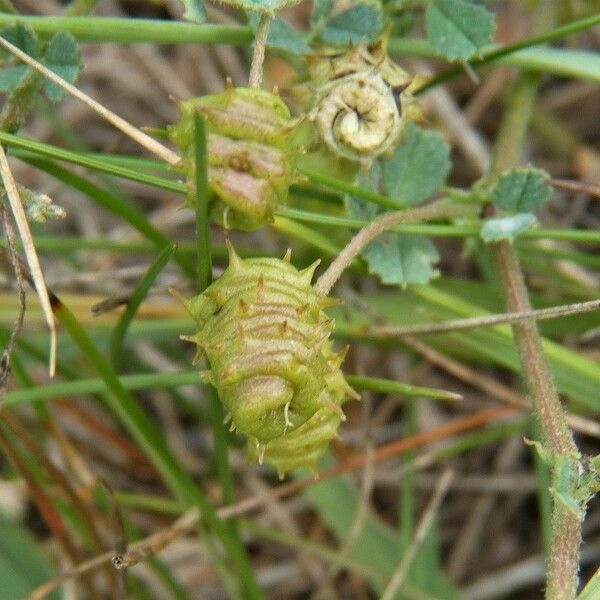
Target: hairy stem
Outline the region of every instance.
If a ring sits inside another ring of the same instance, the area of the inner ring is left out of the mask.
[[[317,281],[314,288],[317,292],[324,295],[328,294],[345,270],[367,245],[381,234],[397,225],[425,220],[450,218],[472,213],[471,205],[449,204],[443,200],[429,205],[409,210],[397,211],[385,213],[359,231],[339,254]]]
[[[455,319],[436,323],[426,323],[401,326],[387,325],[364,326],[364,331],[368,336],[385,337],[401,337],[410,335],[436,334],[482,327],[489,327],[532,319],[539,320],[556,318],[600,309],[600,299],[590,301],[521,312],[515,312]]]
[[[262,14],[259,23],[255,39],[254,48],[249,78],[249,87],[255,88],[259,88],[262,81],[263,71],[263,67],[266,45],[270,22],[270,16],[266,14]]]
[[[569,492],[575,492],[578,453],[545,356],[536,324],[532,318],[512,325],[520,356],[524,375],[532,400],[534,412],[540,423],[544,450],[548,453],[553,473],[553,486],[557,487],[559,464],[565,460],[572,475]],[[576,595],[581,533],[581,521],[583,509],[575,510],[554,492],[551,551],[548,565],[546,599],[551,600],[572,600]],[[519,162],[523,140],[529,123],[538,87],[539,77],[524,73],[519,76],[501,124],[496,145],[491,174],[496,177],[503,171]],[[522,271],[516,251],[507,240],[495,244],[494,252],[501,276],[508,309],[515,312],[525,312],[532,311]]]

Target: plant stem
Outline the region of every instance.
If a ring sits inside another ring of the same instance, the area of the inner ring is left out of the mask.
[[[408,335],[436,334],[482,327],[489,327],[531,319],[539,320],[556,318],[600,309],[600,300],[593,300],[587,302],[583,302],[521,312],[517,312],[471,317],[431,323],[415,324],[402,326],[384,325],[364,326],[364,331],[368,336],[385,337],[400,337]]]
[[[45,66],[28,55],[6,39],[0,36],[0,45],[5,49],[38,72],[58,85],[71,95],[84,103],[95,112],[140,145],[171,165],[177,164],[180,160],[180,156],[150,136],[132,125],[124,119],[114,113]]]
[[[49,36],[60,31],[69,31],[79,42],[102,43],[141,43],[174,44],[190,43],[199,44],[229,44],[237,46],[245,46],[253,40],[251,28],[237,25],[199,24],[180,21],[168,21],[161,19],[102,17],[90,17],[19,15],[0,12],[0,27],[14,26],[20,23],[30,25],[39,35]]]
[[[31,283],[36,290],[50,334],[49,374],[52,378],[55,373],[57,345],[57,332],[49,295],[45,282],[41,265],[39,261],[25,212],[20,197],[4,148],[0,144],[0,177],[5,190],[7,199],[21,239],[23,244],[25,254],[32,277]]]
[[[592,28],[600,23],[600,15],[594,15],[582,19],[573,21],[562,26],[524,39],[514,43],[498,48],[491,48],[482,52],[480,56],[474,58],[469,61],[470,67],[478,67],[490,62],[494,61],[523,49],[542,44],[562,38],[580,31]],[[458,64],[448,69],[427,82],[416,91],[414,95],[418,95],[429,89],[443,82],[453,78],[463,72],[464,68],[462,64]],[[394,39],[390,45],[391,52],[400,50],[394,46]]]
[[[254,48],[249,78],[249,87],[254,88],[259,88],[262,81],[263,71],[263,67],[266,45],[271,17],[266,14],[261,14],[255,39]]]
[[[344,271],[362,251],[367,245],[381,234],[399,224],[431,219],[456,217],[472,211],[472,205],[449,204],[443,200],[429,205],[409,210],[398,211],[385,213],[360,230],[350,241],[316,282],[314,288],[316,292],[325,295],[329,293]]]
[[[532,398],[533,407],[540,424],[544,450],[549,453],[554,486],[558,487],[557,478],[562,475],[565,463],[569,477],[567,493],[574,492],[577,482],[578,452],[566,419],[566,414],[560,402],[542,346],[538,330],[534,320],[526,320],[513,325],[513,331],[518,347],[524,375]],[[581,535],[581,524],[583,509],[575,510],[555,494],[553,504],[551,553],[548,564],[546,598],[550,600],[571,600],[576,595]],[[496,177],[504,170],[518,163],[524,138],[533,108],[539,81],[539,77],[524,73],[519,76],[501,124],[496,144],[491,174]],[[494,246],[494,252],[499,268],[509,311],[526,312],[532,310],[516,250],[508,241],[501,241]]]

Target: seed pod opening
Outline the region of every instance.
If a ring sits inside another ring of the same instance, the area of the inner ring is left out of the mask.
[[[367,164],[374,158],[391,150],[399,141],[406,121],[417,116],[410,92],[412,77],[388,57],[386,49],[386,39],[369,46],[365,43],[344,51],[332,51],[312,56],[310,68],[311,81],[314,89],[309,117],[315,124],[321,139],[332,153],[341,158]]]
[[[198,332],[189,338],[207,358],[210,365],[209,381],[214,385],[235,429],[248,437],[248,451],[251,458],[274,465],[281,478],[291,469],[304,466],[313,469],[337,431],[344,417],[341,406],[347,399],[359,397],[346,382],[340,369],[345,353],[334,351],[329,337],[335,323],[322,310],[333,303],[330,299],[319,294],[310,285],[315,266],[299,271],[289,261],[289,254],[282,260],[271,258],[240,259],[230,246],[230,262],[223,275],[201,294],[184,302],[195,321]]]

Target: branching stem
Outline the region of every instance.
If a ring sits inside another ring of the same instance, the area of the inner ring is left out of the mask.
[[[314,288],[319,294],[327,295],[344,272],[367,245],[384,232],[398,225],[402,224],[435,219],[452,218],[472,213],[472,205],[450,204],[444,200],[429,205],[409,210],[397,211],[385,213],[359,231],[339,254],[317,281]]]
[[[567,421],[566,413],[561,404],[543,348],[535,320],[529,319],[513,325],[514,336],[518,347],[524,375],[532,400],[534,411],[540,423],[544,450],[547,454],[552,472],[554,488],[565,471],[569,473],[567,489],[560,492],[564,496],[574,496],[576,491],[579,454]],[[546,596],[547,600],[572,600],[576,596],[583,507],[578,510],[558,496],[555,490],[553,502],[551,552],[548,566]],[[527,130],[537,91],[539,78],[531,74],[524,73],[519,76],[499,130],[491,174],[497,177],[501,172],[517,164],[520,158],[523,139]],[[508,309],[517,312],[531,312],[531,305],[516,251],[507,240],[495,244],[494,252],[501,276]]]
[[[600,309],[600,299],[590,301],[521,312],[513,312],[456,319],[435,323],[426,323],[402,326],[384,325],[364,326],[363,332],[368,336],[383,337],[401,337],[410,335],[436,334],[482,327],[488,327],[534,319],[539,320],[556,318]]]

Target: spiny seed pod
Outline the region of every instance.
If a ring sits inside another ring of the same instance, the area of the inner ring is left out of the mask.
[[[214,385],[227,412],[226,422],[231,420],[231,429],[248,436],[249,458],[273,465],[281,478],[289,470],[299,467],[314,468],[344,419],[341,405],[349,398],[359,397],[347,383],[340,369],[346,350],[335,352],[329,339],[334,323],[322,310],[338,302],[319,294],[311,287],[311,279],[318,262],[299,272],[290,262],[290,252],[282,260],[273,258],[240,259],[229,245],[229,264],[222,276],[198,296],[183,301],[197,325],[197,334],[184,338],[197,344],[198,350],[196,361],[205,353],[211,368],[205,375],[206,380]]]
[[[412,99],[408,88],[413,81],[411,76],[388,58],[384,40],[370,46],[365,43],[342,52],[337,51],[314,56],[310,69],[314,90],[309,118],[315,122],[319,135],[330,151],[339,157],[367,164],[374,158],[390,150],[398,143],[406,121],[416,116],[415,106],[410,106]]]
[[[193,208],[195,201],[194,115],[198,113],[205,116],[208,127],[208,173],[209,185],[216,199],[210,213],[214,220],[225,227],[252,230],[271,222],[276,209],[286,202],[289,186],[297,180],[292,163],[293,157],[298,153],[301,134],[298,120],[292,119],[288,108],[279,96],[262,90],[229,86],[224,92],[186,100],[180,103],[181,120],[168,128],[169,137],[184,151],[180,168],[186,175],[188,183],[188,204]]]

